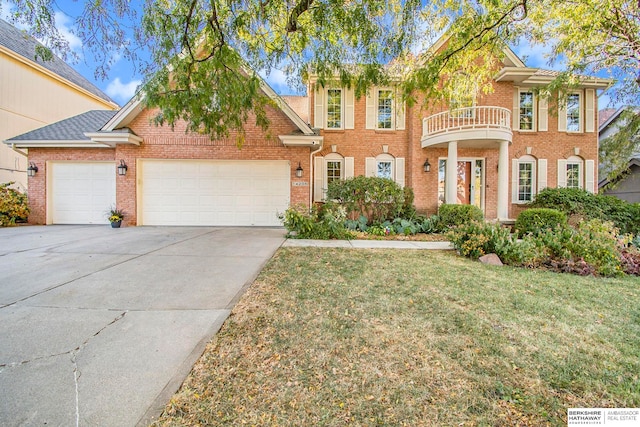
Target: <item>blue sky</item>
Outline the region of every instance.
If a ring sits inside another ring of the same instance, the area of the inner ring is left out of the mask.
[[[142,81],[142,76],[137,73],[134,66],[122,58],[115,56],[116,61],[110,71],[107,79],[103,80],[94,76],[95,67],[90,52],[84,52],[81,40],[74,34],[72,29],[74,17],[81,13],[83,3],[75,0],[58,0],[56,4],[60,7],[56,12],[56,25],[69,42],[70,48],[78,55],[78,62],[69,62],[76,70],[102,90],[118,103],[123,106],[134,94],[137,87]],[[525,42],[512,47],[516,54],[530,67],[561,70],[563,66],[561,60],[550,66],[545,55],[549,50],[544,46],[531,46]],[[284,73],[279,70],[274,70],[265,78],[278,94],[297,94],[296,89],[288,87]],[[0,17],[6,19],[8,9],[6,0],[0,0]],[[606,107],[609,102],[609,98],[606,93],[599,100],[600,109]],[[599,77],[607,77],[605,72]]]

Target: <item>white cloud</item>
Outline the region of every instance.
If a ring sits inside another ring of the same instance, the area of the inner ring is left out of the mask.
[[[128,83],[123,83],[118,76],[114,80],[109,83],[105,90],[106,94],[115,100],[122,104],[128,102],[135,94],[138,87],[142,82],[139,80],[133,80]]]
[[[73,51],[77,53],[81,52],[82,46],[82,40],[75,34],[71,28],[74,24],[73,19],[61,12],[57,11],[54,16],[57,29],[64,38],[69,44],[69,48]]]
[[[266,80],[269,85],[273,88],[275,92],[281,95],[299,95],[303,92],[303,88],[297,88],[289,86],[287,79],[287,75],[282,70],[273,68],[270,72],[268,76],[265,71],[260,72],[261,77]]]

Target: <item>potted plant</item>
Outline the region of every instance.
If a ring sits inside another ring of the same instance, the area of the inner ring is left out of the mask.
[[[109,211],[108,218],[112,228],[119,228],[121,225],[122,221],[124,217],[124,212],[121,210],[114,207]]]

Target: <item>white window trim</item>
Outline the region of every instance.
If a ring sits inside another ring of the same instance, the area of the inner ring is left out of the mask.
[[[390,179],[394,181],[395,181],[396,171],[395,158],[389,154],[381,154],[376,157],[375,164],[375,173],[377,177],[378,175],[378,171],[379,163],[383,162],[387,162],[391,164],[391,175]]]
[[[526,155],[516,160],[516,169],[514,172],[516,175],[516,183],[514,203],[517,204],[525,204],[531,202],[535,197],[537,193],[537,170],[538,166],[537,161],[534,157]],[[531,200],[519,200],[520,194],[519,189],[520,183],[519,179],[520,177],[520,164],[532,164],[531,191]]]
[[[345,92],[343,88],[333,87],[326,87],[324,93],[325,104],[324,115],[325,113],[324,128],[326,130],[345,130]],[[329,90],[340,90],[340,127],[329,127],[328,124],[329,114],[328,110],[329,106]]]
[[[373,90],[375,91],[374,96],[375,120],[375,129],[381,131],[392,131],[396,130],[396,110],[394,90],[389,87],[377,87]],[[387,91],[391,92],[391,124],[390,128],[382,128],[378,127],[379,121],[379,95],[381,91]]]
[[[533,90],[525,88],[518,88],[518,108],[516,112],[517,116],[518,130],[520,132],[537,132],[537,123],[538,117],[537,110],[536,106],[538,101],[538,98]],[[532,93],[532,129],[520,129],[520,93]]]
[[[566,125],[566,133],[584,133],[584,95],[582,91],[574,91],[567,94],[567,101],[570,95],[578,95],[579,99],[578,100],[578,115],[579,113],[578,122],[579,125],[577,130],[568,130],[569,118],[568,102],[565,103],[565,110],[564,110]]]
[[[568,187],[568,169],[569,165],[578,165],[578,184],[579,184],[578,188],[583,189],[585,188],[584,173],[584,161],[576,156],[572,156],[566,161],[564,173],[565,175],[565,184],[566,188],[576,188],[574,187]]]

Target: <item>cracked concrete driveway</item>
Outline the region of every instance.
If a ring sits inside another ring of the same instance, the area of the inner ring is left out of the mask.
[[[4,426],[40,425],[57,426],[123,426],[146,425],[163,407],[180,385],[203,350],[206,343],[218,330],[245,289],[284,240],[284,230],[263,228],[163,227],[136,227],[112,229],[107,226],[27,226],[0,230],[0,424]]]

